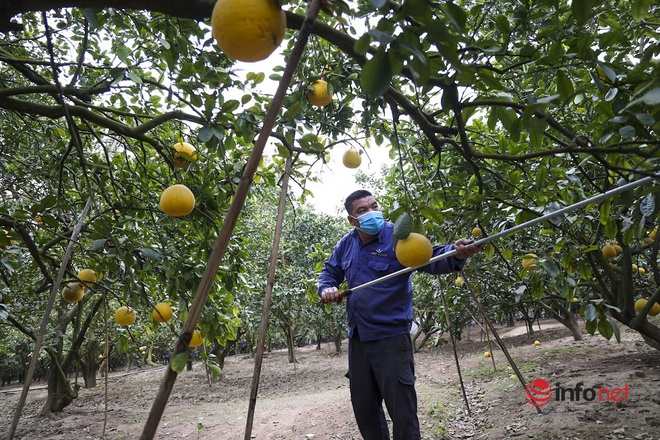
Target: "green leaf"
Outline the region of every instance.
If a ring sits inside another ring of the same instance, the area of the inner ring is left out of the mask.
[[[631,14],[634,20],[638,22],[642,21],[648,14],[651,2],[651,0],[636,0],[632,1]]]
[[[616,238],[616,235],[618,231],[618,226],[616,222],[617,221],[612,220],[608,221],[605,225],[604,231],[607,238],[612,239]]]
[[[233,99],[225,102],[222,106],[221,111],[224,113],[231,113],[235,110],[239,108],[240,104],[241,103],[237,100]]]
[[[94,252],[98,252],[104,249],[107,239],[97,239],[99,240],[95,240],[89,248],[90,251]]]
[[[606,225],[610,220],[611,207],[611,203],[607,202],[604,202],[600,207],[600,223],[604,225]]]
[[[405,0],[403,3],[403,11],[406,16],[414,18],[423,23],[426,23],[431,16],[431,10],[430,5],[428,0]]]
[[[128,56],[133,52],[128,47],[122,44],[121,44],[115,49],[115,53],[119,59],[127,65],[131,64],[128,59]]]
[[[412,217],[405,211],[401,216],[399,216],[394,225],[394,237],[398,239],[404,239],[408,237],[412,231],[413,223]]]
[[[584,317],[587,322],[591,322],[596,320],[598,315],[597,311],[594,305],[592,304],[588,304],[585,308],[584,313]]]
[[[367,32],[362,35],[354,44],[354,50],[357,54],[364,55],[366,54],[370,47],[371,39],[371,35]]]
[[[593,17],[592,11],[597,1],[598,0],[580,0],[571,2],[571,11],[576,20],[579,25],[585,24],[589,19]]]
[[[533,146],[537,147],[541,147],[544,137],[544,132],[547,126],[547,122],[546,121],[536,117],[531,117],[528,123],[528,128],[530,135],[530,141]]]
[[[588,321],[585,323],[585,327],[588,333],[592,335],[594,335],[597,325],[597,320],[592,320],[594,321]]]
[[[617,342],[621,342],[621,335],[619,326],[617,325],[615,321],[608,317],[608,321],[609,321],[614,333],[615,339],[616,337]]]
[[[286,148],[283,144],[279,143],[276,144],[276,145],[278,152],[279,155],[284,158],[289,157],[290,153],[289,149]]]
[[[182,372],[185,367],[187,361],[188,353],[186,352],[181,352],[183,353],[179,353],[172,358],[170,362],[170,367],[174,372],[178,374],[178,373]]]
[[[634,233],[634,228],[631,226],[626,229],[623,236],[622,243],[626,245],[629,245],[634,237],[635,231]]]
[[[552,278],[556,278],[560,273],[560,270],[553,260],[547,259],[543,261],[542,265],[543,267],[546,271]]]
[[[207,363],[207,367],[211,375],[216,378],[221,376],[222,374],[222,370],[218,365],[211,363]]]
[[[564,71],[561,69],[557,71],[557,90],[562,101],[566,101],[575,93],[575,89],[573,86],[573,82]]]
[[[85,18],[88,22],[92,30],[96,29],[98,26],[97,14],[95,13],[99,10],[95,8],[81,8],[84,16]]]
[[[443,215],[437,210],[432,208],[427,205],[423,205],[420,210],[420,212],[423,216],[437,224],[442,224],[445,220]]]
[[[660,88],[656,88],[651,90],[643,95],[639,98],[632,101],[626,106],[626,109],[640,102],[642,102],[650,106],[660,105]]]
[[[197,135],[198,140],[201,142],[205,143],[209,141],[213,138],[213,127],[208,125],[206,125],[200,129]]]
[[[447,2],[444,6],[445,12],[447,16],[455,26],[456,30],[461,31],[465,30],[467,19],[466,13],[461,7],[457,5],[452,2]]]
[[[608,340],[610,340],[613,335],[614,331],[611,324],[608,319],[605,319],[601,318],[598,322],[598,330],[600,334]]]
[[[132,70],[128,70],[127,75],[134,83],[139,84],[143,84],[142,79],[137,73]]]
[[[142,254],[143,255],[147,258],[154,261],[161,261],[163,257],[160,253],[148,247],[142,247],[138,249]]]
[[[389,58],[384,48],[381,47],[372,58],[365,63],[362,69],[360,80],[364,92],[371,98],[377,98],[383,95],[388,88],[392,77],[392,68],[389,61]]]

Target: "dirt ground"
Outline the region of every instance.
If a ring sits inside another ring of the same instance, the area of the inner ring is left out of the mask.
[[[554,391],[580,386],[584,388],[628,388],[628,401],[551,400],[540,412],[526,401],[525,389],[513,372],[502,351],[493,343],[493,358],[483,357],[490,347],[478,328],[466,335],[457,347],[470,413],[464,402],[451,343],[425,350],[416,355],[417,388],[422,439],[627,439],[648,440],[660,438],[660,352],[648,346],[634,332],[622,330],[622,343],[586,334],[583,341],[575,342],[565,328],[546,320],[533,336],[528,336],[522,323],[513,328],[500,328],[498,332],[527,384],[537,378],[546,380]],[[297,350],[298,365],[288,364],[286,351],[267,353],[263,363],[252,433],[253,439],[338,439],[361,439],[353,418],[349,397],[346,354],[335,356],[333,344],[324,344],[321,350],[306,346]],[[47,395],[45,388],[37,386],[29,394],[15,438],[27,440],[50,439],[138,439],[164,373],[164,366],[110,374],[106,414],[104,382],[98,389],[80,389],[80,397],[63,412],[57,421],[37,416]],[[221,381],[209,385],[201,364],[195,364],[192,371],[184,371],[178,377],[156,435],[156,439],[189,439],[230,440],[244,438],[255,359],[245,355],[227,358]],[[20,395],[20,388],[13,390],[0,387],[0,438],[5,439]],[[107,416],[105,438],[102,429]]]

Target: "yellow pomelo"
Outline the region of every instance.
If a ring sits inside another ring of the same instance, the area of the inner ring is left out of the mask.
[[[536,254],[530,253],[523,256],[522,263],[523,268],[527,269],[528,270],[533,271],[537,269],[537,261],[538,257]]]
[[[647,299],[641,298],[635,302],[634,307],[636,312],[638,313],[645,307],[647,303]],[[660,314],[660,305],[656,302],[652,307],[648,313],[648,315],[653,316]]]
[[[84,293],[84,288],[76,282],[68,283],[64,288],[62,292],[62,297],[66,302],[70,303],[74,303],[78,302],[83,299]]]
[[[235,60],[247,62],[255,62],[267,58],[279,45],[283,39],[286,28],[286,16],[276,0],[218,0],[213,9],[211,19],[212,33],[219,47],[226,55]]]
[[[429,261],[433,254],[433,247],[429,240],[422,234],[411,232],[408,237],[397,241],[395,252],[398,261],[403,265],[409,267],[415,267],[425,265]]]
[[[178,183],[167,188],[162,194],[160,200],[160,206],[164,213],[171,216],[183,216],[191,213],[195,205],[195,195],[184,185]]]
[[[655,316],[659,314],[660,314],[660,304],[656,302],[653,306],[649,312],[650,317],[651,316]]]
[[[344,152],[342,158],[342,162],[345,167],[353,169],[359,167],[361,163],[361,156],[358,151],[353,148],[350,148]]]
[[[136,319],[136,315],[134,310],[126,306],[122,306],[116,310],[115,315],[115,321],[118,325],[125,326],[134,324]]]
[[[194,331],[189,344],[190,347],[196,347],[202,344],[204,340],[199,330],[194,330]]]
[[[617,256],[617,250],[614,246],[610,244],[607,244],[603,246],[601,250],[604,257],[608,260]]]
[[[483,232],[482,232],[481,228],[477,227],[476,227],[472,229],[472,235],[475,237],[479,237],[481,236]]]
[[[173,315],[173,311],[169,304],[165,303],[157,303],[154,307],[152,314],[154,320],[158,322],[165,322],[171,319]]]
[[[176,143],[173,147],[175,151],[173,158],[174,165],[178,168],[186,168],[188,164],[197,160],[197,151],[194,146],[188,143],[184,142],[179,142],[181,143]]]
[[[329,104],[332,100],[332,95],[329,93],[327,81],[320,79],[311,83],[308,87],[306,95],[308,100],[312,105],[321,107]]]
[[[77,274],[77,278],[78,278],[82,286],[88,287],[92,287],[97,281],[97,275],[95,271],[91,269],[87,268],[82,270]]]

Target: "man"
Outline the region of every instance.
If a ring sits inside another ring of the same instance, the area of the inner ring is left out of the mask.
[[[349,341],[348,359],[351,400],[358,427],[365,440],[389,440],[389,432],[382,404],[384,401],[392,421],[394,440],[420,440],[420,431],[417,413],[417,398],[414,386],[415,379],[413,351],[409,331],[413,316],[411,271],[361,290],[347,297],[346,307]],[[345,279],[350,289],[404,268],[396,258],[392,244],[394,224],[384,221],[379,205],[369,191],[359,190],[349,195],[344,204],[348,214],[348,222],[356,228],[339,241],[320,274],[318,282],[318,292],[323,301],[337,301],[341,299],[338,287]],[[447,273],[461,270],[466,259],[481,250],[468,239],[459,239],[454,245],[434,246],[434,256],[457,249],[453,256],[417,269],[434,274]]]

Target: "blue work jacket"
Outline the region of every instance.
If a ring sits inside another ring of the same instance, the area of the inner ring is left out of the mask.
[[[361,341],[372,341],[408,333],[413,316],[411,271],[397,276],[358,291],[346,297],[346,316],[350,338],[356,327]],[[393,223],[387,221],[376,239],[363,245],[356,228],[348,233],[338,242],[320,274],[318,281],[318,294],[328,287],[339,287],[345,279],[350,289],[405,268],[397,259],[393,247]],[[461,270],[466,261],[452,256],[416,269],[433,274],[442,274]],[[442,246],[434,246],[432,255],[436,256],[454,249],[454,244]]]

